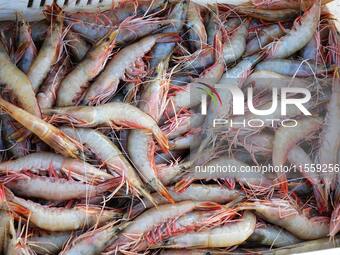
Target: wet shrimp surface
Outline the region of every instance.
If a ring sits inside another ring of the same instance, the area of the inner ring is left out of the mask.
[[[53,3],[42,1],[42,19],[33,21],[24,14],[18,14],[16,20],[0,20],[0,254],[100,255],[119,254],[288,254],[340,247],[340,35],[328,6],[332,0],[279,1],[263,0],[226,0],[219,4],[196,0],[137,0],[133,1],[117,1],[109,8],[75,12]]]

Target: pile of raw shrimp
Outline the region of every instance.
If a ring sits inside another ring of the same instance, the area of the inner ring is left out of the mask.
[[[45,20],[29,22],[19,12],[16,21],[0,21],[1,153],[0,172],[0,254],[87,254],[287,254],[340,246],[340,179],[339,168],[340,126],[339,37],[332,16],[324,6],[328,1],[311,0],[301,1],[227,1],[223,4],[201,5],[195,1],[138,0],[117,2],[110,10],[90,12],[67,12],[54,3],[43,8]],[[286,99],[300,101],[306,88],[311,97],[300,105],[288,104],[284,115],[280,107],[266,115],[255,115],[250,107],[260,110],[270,109],[274,99],[271,92],[276,88],[279,97],[287,87],[299,88]],[[244,116],[234,115],[232,95],[228,87],[240,88],[246,96]],[[242,122],[242,118],[262,125],[217,127],[211,124],[215,119]],[[290,171],[240,171],[266,165],[295,167]],[[218,166],[232,167],[238,171],[217,171]],[[206,114],[203,113],[202,99],[206,98]],[[250,88],[254,93],[253,97],[246,91]]]

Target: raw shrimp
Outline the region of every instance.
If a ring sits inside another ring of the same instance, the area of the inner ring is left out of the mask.
[[[48,34],[36,57],[31,65],[27,74],[32,83],[32,89],[36,92],[43,81],[47,75],[51,68],[57,61],[61,53],[63,45],[62,46],[63,34],[63,23],[64,19],[63,12],[57,4],[52,4],[54,5],[46,7],[44,11],[47,16],[51,21],[51,28],[48,32]]]
[[[19,173],[25,170],[29,170],[35,174],[39,174],[39,171],[46,171],[51,170],[55,171],[59,174],[63,172],[66,174],[70,174],[71,176],[81,180],[85,179],[86,182],[106,181],[115,177],[85,162],[76,159],[68,158],[62,156],[54,153],[44,152],[39,152],[35,153],[32,153],[14,160],[6,161],[0,163],[0,173],[6,173],[10,172]]]
[[[303,49],[300,50],[300,56],[304,59],[309,60],[309,59],[319,63],[322,63],[322,58],[321,60],[322,55],[318,55],[322,52],[320,47],[321,42],[319,41],[321,40],[319,31],[318,33],[317,31],[313,36],[311,40],[306,45]]]
[[[305,10],[311,7],[315,2],[315,0],[305,0],[301,1],[289,0],[283,0],[277,1],[279,0],[251,0],[251,4],[255,6],[256,8],[274,10],[279,10],[288,8],[290,9]],[[321,0],[321,5],[324,5],[333,0]]]
[[[271,22],[275,22],[288,21],[293,19],[299,15],[300,14],[300,10],[290,9],[274,10],[256,9],[251,7],[249,7],[240,6],[235,8],[236,11],[248,16],[262,20]]]
[[[251,55],[258,52],[264,48],[267,45],[277,38],[281,37],[284,33],[284,32],[280,26],[276,24],[265,27],[264,27],[264,28],[260,30],[259,34],[256,34],[256,36],[248,42],[247,42],[245,54],[246,56]]]
[[[146,190],[141,180],[135,170],[131,165],[122,152],[104,135],[98,131],[89,129],[85,129],[61,128],[66,134],[82,143],[85,146],[100,159],[101,162],[111,170],[115,171],[127,180],[127,186],[132,188],[132,190],[144,196],[151,202],[153,202],[153,199],[150,195],[149,191]]]
[[[216,35],[217,36],[223,35],[221,33],[221,29],[223,26],[219,18],[219,10],[217,6],[212,6],[210,12],[206,26],[207,38],[207,44],[211,46],[213,46]]]
[[[272,199],[263,201],[259,200],[255,200],[254,202],[244,202],[239,205],[240,209],[245,210],[254,210],[257,215],[262,218],[271,223],[279,226],[287,230],[295,236],[300,239],[305,240],[309,240],[316,239],[324,237],[328,235],[329,227],[329,218],[325,217],[321,217],[308,218],[302,214],[287,201],[280,199]]]
[[[115,45],[115,40],[118,34],[118,30],[108,33],[106,37],[97,42],[87,54],[85,58],[64,78],[57,93],[57,102],[56,102],[58,106],[67,106],[77,104],[84,90],[88,87],[88,83],[99,74],[104,67],[106,62],[110,55],[112,50]]]
[[[180,193],[175,192],[173,187],[168,188],[169,193],[176,202],[179,202],[187,200],[198,201],[208,201],[224,204],[238,198],[243,195],[240,191],[228,189],[228,188],[217,185],[209,184],[211,185],[192,184],[184,191]],[[144,199],[143,202],[138,204],[132,208],[131,215],[132,217],[139,214],[143,211],[152,207],[153,205],[148,201]],[[153,193],[152,195],[158,205],[165,204],[168,202],[164,198],[156,193]]]
[[[204,212],[200,211],[191,212],[183,215],[170,221],[154,227],[150,232],[145,233],[141,241],[136,244],[131,250],[135,252],[157,247],[162,245],[164,239],[166,244],[168,238],[176,238],[175,236],[202,230],[211,229],[217,227],[225,222],[227,222],[231,219],[236,215],[236,211],[229,208],[224,208],[220,210]]]
[[[174,202],[167,190],[157,177],[157,170],[154,162],[155,146],[154,142],[149,134],[139,130],[134,130],[129,133],[127,148],[131,159],[145,183],[161,194],[170,202]],[[168,65],[169,57],[159,63],[156,69],[156,75],[150,83],[146,85],[141,96],[141,101],[139,105],[140,109],[158,121],[162,115],[165,107],[169,84],[169,80],[167,80],[166,73]]]
[[[188,133],[182,136],[181,136],[169,141],[169,145],[171,150],[182,150],[186,149],[195,148],[200,145],[201,142],[197,139],[197,132],[195,133]]]
[[[312,171],[308,171],[309,169],[305,167],[305,166],[309,167],[313,165],[313,162],[310,157],[301,147],[297,146],[296,146],[290,150],[287,156],[288,161],[296,166],[304,178],[306,178],[311,185],[312,183],[314,195],[316,200],[318,209],[322,212],[328,209],[327,201],[327,197],[325,197],[324,191],[323,187],[321,183],[321,179],[318,173]]]
[[[64,179],[59,177],[48,177],[35,175],[15,177],[11,178],[11,175],[5,177],[11,180],[6,181],[6,187],[10,188],[12,192],[22,197],[30,197],[44,199],[50,201],[59,201],[92,197],[104,194],[104,192],[115,189],[119,185],[119,180],[113,179],[109,181],[101,183],[97,185],[93,185],[71,180]]]
[[[254,242],[254,243],[272,247],[283,247],[296,244],[301,242],[301,240],[300,240],[290,233],[280,228],[273,225],[267,224],[259,224],[262,226],[256,227],[256,228],[254,232],[249,238],[246,242],[250,241],[250,243]]]
[[[309,136],[318,130],[319,130],[322,124],[322,118],[305,118],[298,121],[298,125],[296,127],[292,128],[281,127],[276,130],[273,143],[273,152],[272,157],[273,165],[276,166],[281,167],[285,164],[287,159],[288,153],[300,140]],[[287,193],[288,191],[287,180],[284,173],[280,172],[278,179],[280,182],[280,186],[283,192]]]
[[[188,38],[190,46],[192,51],[200,50],[207,42],[207,36],[205,28],[203,22],[201,14],[200,6],[192,2],[189,2],[189,4],[187,14],[187,19],[186,26],[188,30]]]
[[[26,22],[26,21],[22,19],[19,23],[19,28],[17,41],[18,45],[17,53],[19,56],[20,61],[17,64],[20,70],[21,70],[25,73],[27,73],[32,63],[36,56],[37,52],[37,50],[31,36],[31,30],[30,26]]]
[[[173,8],[171,12],[167,18],[172,22],[169,26],[164,28],[161,32],[164,33],[180,33],[184,25],[184,24],[187,14],[188,5],[189,5],[187,1],[179,1]],[[171,42],[167,43],[160,43],[154,46],[151,52],[152,59],[150,61],[150,66],[152,69],[157,67],[159,63],[165,59],[170,55],[174,48],[176,44],[177,43]]]
[[[6,86],[16,98],[20,106],[30,113],[40,118],[41,118],[40,110],[30,81],[26,75],[12,63],[1,42],[0,43],[0,62],[1,66],[0,71],[0,83],[5,84]]]
[[[50,108],[55,105],[56,99],[56,95],[60,85],[62,81],[70,69],[70,59],[67,57],[63,58],[62,58],[54,65],[44,81],[38,92],[36,96],[38,101],[38,103],[41,109]]]
[[[63,246],[65,245],[72,235],[72,232],[48,232],[41,231],[37,232],[34,232],[33,235],[28,238],[27,243],[31,248],[32,250],[38,254],[44,255],[49,254],[55,254],[59,253],[62,249]]]
[[[71,30],[67,32],[65,36],[65,39],[70,50],[72,55],[77,62],[79,62],[84,59],[84,58],[89,50],[90,50],[90,46],[85,40],[80,37],[81,36]]]
[[[269,45],[267,51],[268,54],[267,59],[285,58],[290,56],[304,47],[312,38],[318,26],[320,18],[321,8],[321,4],[319,0],[317,0],[311,8],[302,16],[300,20],[300,24],[296,23],[294,27],[290,30],[289,30],[288,34],[284,36],[277,41]]]
[[[142,39],[139,41],[124,48],[115,55],[109,62],[106,66],[104,70],[98,77],[95,82],[91,85],[86,94],[83,101],[84,104],[95,105],[108,102],[109,100],[116,91],[120,80],[124,77],[125,71],[139,59],[145,55],[157,42],[162,42],[177,41],[177,34],[157,34],[155,35],[151,35]]]
[[[91,42],[96,42],[108,33],[112,29],[131,17],[150,16],[161,9],[166,7],[167,1],[163,0],[157,0],[152,2],[148,1],[138,1],[136,7],[136,3],[127,1],[125,2],[120,2],[118,6],[115,7],[101,13],[95,12],[89,12],[67,13],[65,20],[66,24],[71,25],[71,29],[76,32],[80,34],[85,38]]]
[[[251,74],[247,79],[245,83],[245,87],[251,86],[256,91],[264,91],[271,90],[274,88],[281,88],[292,87],[297,88],[295,87],[310,88],[314,85],[314,81],[309,79],[304,78],[300,78],[283,75],[273,72],[263,70],[265,71],[256,71]]]
[[[238,60],[243,54],[246,48],[246,39],[248,35],[248,31],[249,21],[243,21],[238,28],[235,29],[235,30],[230,37],[229,36],[223,46],[223,57],[226,65],[234,62]]]
[[[331,72],[334,68],[330,66],[320,65],[315,63],[311,61],[304,61],[285,59],[273,59],[271,60],[267,60],[263,61],[256,66],[255,71],[270,71],[278,73],[283,75],[301,77],[306,77],[318,75],[323,75],[321,74],[327,75],[327,72]]]
[[[340,117],[340,84],[338,78],[334,78],[334,80],[331,97],[327,109],[327,114],[325,118],[321,135],[320,142],[319,154],[318,163],[327,165],[332,164],[339,164],[339,156],[338,151],[340,147],[340,137],[338,120]],[[336,188],[336,172],[332,171],[331,167],[327,167],[327,172],[321,174],[321,177],[325,186],[324,188],[325,192],[326,200],[331,191]]]
[[[83,152],[81,151],[81,147],[64,134],[64,133],[54,126],[35,116],[6,101],[0,97],[0,107],[4,110],[14,119],[26,128],[32,132],[36,135],[43,141],[56,151],[66,156],[74,158],[83,157]]]
[[[118,234],[120,230],[120,226],[115,225],[115,221],[114,223],[110,223],[102,227],[85,233],[74,239],[71,243],[66,245],[62,252],[59,254],[64,255],[80,255],[78,254],[87,255],[95,255],[101,253],[106,247],[110,242],[114,241]]]
[[[144,182],[162,195],[170,202],[174,202],[171,196],[165,187],[160,180],[157,175],[157,169],[155,165],[154,160],[155,145],[150,134],[147,133],[141,130],[134,130],[129,133],[128,140],[128,152],[131,159],[136,168]]]
[[[37,203],[14,196],[9,190],[6,190],[6,196],[11,210],[24,216],[25,217],[29,218],[29,221],[39,228],[50,231],[68,231],[80,229],[84,227],[89,227],[95,224],[102,224],[115,218],[121,217],[121,214],[114,210],[103,210],[102,208],[94,207],[75,207],[70,209],[53,207],[43,206]]]
[[[172,237],[168,239],[164,242],[161,247],[174,248],[209,248],[228,247],[241,244],[242,243],[249,238],[250,235],[254,232],[256,223],[256,218],[254,214],[250,212],[245,211],[242,217],[239,221],[234,222],[225,224],[224,226],[220,226],[209,230],[198,232],[187,233],[176,237]]]
[[[133,239],[137,239],[141,238],[144,234],[150,231],[155,227],[169,220],[180,216],[197,209],[205,210],[209,210],[220,209],[221,207],[220,205],[210,202],[183,201],[175,204],[169,204],[161,205],[155,209],[155,207],[148,210],[136,218],[121,232],[117,240],[114,241],[107,250],[111,251],[115,251],[116,248],[124,248],[129,246],[133,243]]]
[[[129,104],[114,102],[96,106],[89,106],[69,107],[49,109],[44,109],[44,113],[51,115],[59,122],[69,123],[70,121],[74,126],[85,127],[94,127],[100,125],[106,125],[110,127],[113,125],[122,125],[120,126],[147,130],[152,133],[161,147],[164,151],[168,151],[168,142],[166,137],[162,132],[155,121],[148,115],[136,107]]]
[[[247,172],[249,171],[242,171],[248,167],[248,165],[235,159],[224,156],[216,159],[214,159],[201,166],[197,165],[188,170],[186,174],[182,178],[182,180],[176,183],[175,190],[176,192],[180,192],[186,189],[193,181],[198,180],[225,179],[232,181],[235,179],[236,181],[246,185],[252,186],[269,187],[273,185],[272,181],[266,178],[261,172],[255,171]]]

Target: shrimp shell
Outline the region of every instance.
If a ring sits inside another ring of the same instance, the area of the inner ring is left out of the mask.
[[[10,208],[26,217],[36,226],[42,229],[50,231],[68,231],[80,229],[84,227],[92,226],[95,224],[102,224],[122,215],[114,210],[102,210],[101,208],[91,207],[77,207],[69,209],[53,207],[43,206],[37,203],[14,196],[11,192],[7,190],[6,195],[10,205]]]
[[[176,237],[172,237],[166,240],[162,247],[173,248],[209,248],[228,247],[241,244],[242,243],[249,238],[250,235],[254,232],[256,223],[256,218],[254,214],[250,212],[246,211],[240,220],[235,222],[225,224],[224,226],[217,227],[207,231],[187,233]]]
[[[248,29],[249,23],[250,22],[246,21],[241,23],[241,24],[226,41],[223,46],[223,57],[226,65],[234,62],[238,60],[243,54],[246,48],[246,39],[248,35]]]
[[[35,134],[43,141],[56,151],[66,156],[74,158],[83,157],[83,153],[80,147],[76,144],[60,130],[54,126],[35,116],[6,101],[0,97],[0,107],[4,110],[14,119],[26,128]]]
[[[118,30],[114,30],[116,31],[111,32],[105,37],[101,40],[88,52],[86,56],[63,80],[57,93],[57,106],[68,106],[75,105],[79,100],[84,91],[89,85],[88,83],[99,74],[104,67],[106,62],[109,57],[112,50],[115,45],[115,41],[118,34]]]
[[[0,72],[0,83],[5,84],[7,88],[9,88],[18,101],[20,106],[22,106],[25,110],[34,115],[41,118],[41,114],[32,86],[31,82],[25,74],[12,63],[1,42],[0,43],[0,61],[1,65]]]
[[[136,62],[136,60],[144,56],[146,52],[150,51],[153,46],[157,43],[157,41],[169,39],[167,40],[172,40],[177,37],[173,34],[156,34],[144,38],[139,41],[124,48],[115,55],[109,62],[106,66],[104,70],[90,87],[87,92],[82,103],[92,105],[97,105],[101,103],[106,103],[116,91],[120,80],[124,75],[127,68]]]
[[[256,214],[263,218],[267,221],[271,223],[279,226],[287,230],[297,237],[303,240],[309,240],[321,238],[327,236],[329,231],[329,218],[323,217],[308,218],[302,214],[301,214],[287,201],[280,199],[271,199],[273,200],[264,201],[244,202],[240,204],[240,209],[254,210]]]
[[[155,121],[148,115],[136,107],[125,103],[115,102],[97,106],[89,106],[69,107],[49,109],[43,109],[44,113],[51,115],[55,114],[54,118],[55,118],[60,122],[69,123],[69,120],[75,127],[94,127],[100,125],[105,125],[110,127],[114,124],[132,128],[143,129],[152,132],[162,149],[166,151],[168,150],[168,142],[166,137],[162,132]]]
[[[31,29],[29,25],[23,20],[21,20],[19,24],[19,34],[17,39],[18,41],[18,49],[19,53],[21,56],[19,63],[17,64],[20,69],[25,73],[27,73],[29,69],[37,54],[37,50],[31,36]]]
[[[13,192],[17,195],[25,197],[39,198],[44,199],[50,201],[59,201],[83,198],[92,197],[97,196],[102,194],[106,191],[110,189],[114,189],[115,183],[117,187],[119,182],[115,180],[100,184],[96,185],[92,185],[72,180],[67,180],[62,178],[56,177],[50,177],[31,175],[33,176],[22,177],[13,180],[6,183],[6,185]]]
[[[150,194],[145,188],[141,180],[134,169],[124,155],[106,136],[99,132],[95,130],[85,129],[61,128],[66,134],[82,143],[90,149],[109,169],[114,171],[121,175],[128,182],[128,186],[131,186],[133,190],[143,195],[152,202],[154,201]]]
[[[322,118],[305,118],[300,120],[298,125],[294,128],[288,128],[282,127],[276,130],[273,143],[273,149],[272,160],[274,166],[282,166],[286,163],[288,153],[292,148],[296,146],[297,142],[320,129],[322,122]],[[288,192],[288,188],[286,180],[284,173],[281,173],[279,179],[282,183],[281,182],[281,187],[284,192]]]
[[[76,159],[68,158],[62,156],[54,153],[44,152],[35,152],[37,153],[32,153],[14,160],[6,161],[0,163],[0,172],[5,173],[12,172],[19,173],[25,170],[29,170],[35,174],[39,174],[39,171],[46,171],[46,172],[50,169],[55,171],[59,174],[63,172],[66,174],[69,174],[77,179],[79,178],[87,180],[87,182],[96,181],[105,181],[111,179],[115,177],[85,162]]]
[[[289,31],[287,35],[283,36],[279,41],[273,43],[268,47],[267,51],[268,55],[267,58],[270,59],[285,58],[290,56],[304,47],[312,38],[318,26],[320,18],[321,8],[321,4],[319,0],[314,3],[314,5],[301,17],[300,24],[295,23],[295,27]]]
[[[32,89],[36,92],[43,81],[47,75],[51,68],[57,61],[59,57],[62,50],[63,25],[64,17],[61,9],[55,4],[46,8],[52,12],[47,15],[51,15],[51,30],[49,30],[46,38],[36,57],[31,65],[27,74],[32,83]]]

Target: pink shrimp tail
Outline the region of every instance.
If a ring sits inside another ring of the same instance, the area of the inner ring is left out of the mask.
[[[203,210],[208,210],[206,211],[214,210],[218,210],[222,209],[222,205],[219,204],[214,202],[210,202],[206,201],[208,202],[200,202],[196,209]]]
[[[173,204],[175,203],[175,201],[172,197],[170,193],[168,191],[166,187],[162,184],[157,186],[158,190],[157,190],[163,197],[167,199],[167,201]]]
[[[330,231],[329,235],[332,237],[334,237],[340,230],[340,203],[339,203],[334,210],[331,217],[330,226]]]
[[[167,136],[158,128],[156,130],[155,128],[153,133],[159,145],[164,153],[168,153],[169,149],[169,144]]]
[[[181,180],[175,184],[175,192],[183,192],[191,185],[194,180],[194,179],[190,177],[186,177],[188,178],[185,178]]]
[[[30,212],[30,210],[25,207],[22,206],[14,202],[10,201],[8,203],[9,208],[14,212],[19,215],[26,217],[29,216]]]

